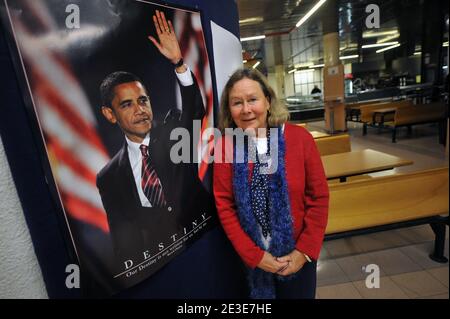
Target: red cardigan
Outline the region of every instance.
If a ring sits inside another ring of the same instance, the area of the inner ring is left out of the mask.
[[[296,249],[306,254],[314,260],[318,259],[324,236],[325,229],[327,224],[329,197],[328,186],[320,156],[313,138],[307,130],[299,126],[286,123],[284,131],[286,149],[285,158],[286,175],[296,244]],[[263,257],[264,251],[258,247],[242,228],[238,219],[234,198],[232,182],[232,164],[224,161],[214,161],[214,180],[213,184],[215,200],[219,218],[228,237],[236,250],[245,263],[252,268],[256,267]],[[224,154],[224,146],[222,152],[222,158],[225,159]],[[250,173],[252,172],[250,163]]]

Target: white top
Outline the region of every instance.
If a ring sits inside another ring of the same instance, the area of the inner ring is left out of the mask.
[[[135,143],[130,140],[125,136],[127,144],[128,155],[134,178],[136,186],[142,206],[145,207],[153,207],[145,195],[143,191],[141,186],[142,162],[142,154],[140,149],[140,145],[144,145],[148,146],[150,139],[150,132],[145,138],[142,143]],[[194,84],[194,83],[190,69],[187,66],[187,71],[183,73],[179,73],[175,72],[182,86],[189,86]]]

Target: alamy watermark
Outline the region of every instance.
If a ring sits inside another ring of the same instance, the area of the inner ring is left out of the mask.
[[[378,5],[374,4],[370,4],[366,6],[365,12],[370,14],[366,17],[365,24],[368,29],[376,29],[380,28],[380,9]]]
[[[78,5],[74,4],[70,4],[66,6],[65,12],[68,13],[68,14],[65,21],[66,27],[69,29],[79,29],[80,27],[80,9]]]
[[[215,128],[209,128],[203,131],[201,135],[197,133],[192,140],[188,129],[181,127],[174,128],[170,135],[170,140],[177,141],[171,148],[170,153],[170,159],[174,164],[185,163],[195,163],[206,162],[207,164],[216,163],[238,163],[254,162],[258,159],[261,164],[260,169],[260,174],[271,174],[277,171],[278,165],[278,160],[279,128],[268,128],[248,129],[244,130],[240,128],[226,128],[223,136],[219,129]],[[268,148],[271,152],[262,153],[258,153],[257,138],[270,136]],[[193,132],[200,132],[201,124],[201,120],[193,120]],[[207,142],[214,138],[214,153],[208,153],[210,146]],[[200,149],[196,153],[197,147],[196,141],[201,140],[202,141]],[[193,154],[191,159],[191,149]]]
[[[363,266],[362,269],[365,273],[368,273],[367,278],[366,276],[365,284],[368,289],[379,288],[380,288],[380,269],[378,265],[374,264],[368,264],[370,265]]]
[[[80,287],[80,270],[78,265],[74,264],[70,264],[66,266],[65,272],[68,273],[67,278],[66,276],[65,284],[68,289],[75,289],[73,288],[79,289]]]

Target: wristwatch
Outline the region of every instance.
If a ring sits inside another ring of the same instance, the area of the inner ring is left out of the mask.
[[[180,58],[180,59],[177,63],[173,64],[175,68],[182,67],[180,66],[184,65],[184,62],[183,58]]]

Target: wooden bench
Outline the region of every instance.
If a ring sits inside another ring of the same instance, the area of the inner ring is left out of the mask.
[[[396,139],[397,127],[408,127],[408,132],[411,133],[412,125],[440,122],[445,120],[446,116],[446,108],[445,104],[438,102],[438,103],[415,105],[408,107],[400,108],[395,111],[394,119],[390,122],[384,123],[384,126],[392,128],[392,142],[395,143]]]
[[[346,120],[349,121],[360,122],[360,109],[362,106],[378,104],[387,102],[389,101],[384,101],[380,102],[379,100],[373,100],[371,101],[366,101],[350,103],[346,104]]]
[[[370,125],[375,125],[374,120],[374,112],[381,109],[392,109],[392,108],[396,109],[413,106],[412,100],[399,100],[401,101],[388,102],[361,106],[360,111],[360,119],[363,124],[363,135],[367,135],[367,127]],[[391,113],[390,117],[387,116],[383,117],[383,121],[392,121],[395,114]]]
[[[435,251],[430,257],[434,260],[440,262],[448,262],[444,256],[445,234],[445,226],[449,221],[448,213],[449,205],[449,169],[445,167],[404,174],[399,174],[374,178],[370,179],[329,185],[330,197],[329,216],[325,239],[328,240],[381,231],[424,224],[430,224],[435,234]]]
[[[343,135],[338,135],[326,137],[315,139],[316,145],[318,149],[321,156],[334,154],[347,152],[351,152],[350,136],[347,134],[341,134]]]

